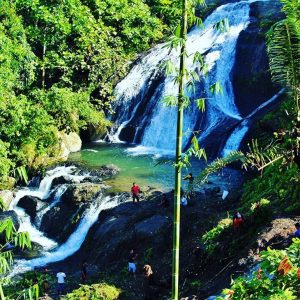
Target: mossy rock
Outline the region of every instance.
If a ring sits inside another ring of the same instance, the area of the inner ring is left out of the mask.
[[[113,300],[118,299],[119,295],[121,294],[121,290],[114,286],[115,285],[111,285],[104,283],[98,283],[100,284],[86,285],[82,285],[79,289],[75,290],[71,293],[68,294],[62,299],[67,300],[99,300]]]

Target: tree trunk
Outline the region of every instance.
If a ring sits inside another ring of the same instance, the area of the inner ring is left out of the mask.
[[[184,84],[184,79],[186,60],[186,46],[187,24],[187,0],[182,0],[182,16],[181,31],[182,45],[180,51],[180,59],[179,82],[178,107],[177,118],[176,148],[176,156],[175,179],[174,206],[173,234],[173,249],[172,272],[172,300],[178,300],[179,271],[179,257],[180,235],[180,219],[181,179],[181,168],[182,142],[183,120],[183,116]]]

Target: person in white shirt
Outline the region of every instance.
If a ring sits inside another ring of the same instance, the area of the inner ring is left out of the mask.
[[[57,278],[57,289],[58,295],[62,294],[64,293],[64,289],[66,274],[61,270],[60,269],[56,276]]]

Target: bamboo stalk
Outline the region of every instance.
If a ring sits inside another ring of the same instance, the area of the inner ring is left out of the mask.
[[[184,84],[184,77],[186,65],[186,47],[187,25],[187,0],[182,0],[182,16],[181,33],[182,43],[180,51],[180,59],[179,82],[178,107],[177,116],[177,122],[176,145],[176,156],[175,179],[174,206],[173,233],[173,248],[172,271],[172,300],[178,300],[179,280],[179,260],[180,238],[180,202],[181,194],[180,196],[181,186],[181,168],[182,142],[183,120],[183,116]]]

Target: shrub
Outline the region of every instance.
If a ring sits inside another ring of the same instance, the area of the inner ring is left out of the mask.
[[[65,299],[72,300],[113,300],[118,299],[119,296],[121,292],[121,290],[112,285],[111,285],[104,283],[98,283],[100,284],[86,285],[82,285],[79,289],[75,290],[71,293],[68,294],[62,299],[67,300]]]
[[[212,254],[214,251],[218,243],[217,241],[224,232],[225,230],[229,228],[232,223],[232,220],[228,218],[220,220],[216,227],[212,228],[212,229],[202,236],[202,241],[205,246],[205,248],[208,253],[208,254]]]
[[[299,299],[300,295],[300,277],[298,279],[300,251],[300,239],[293,239],[292,245],[288,248],[284,250],[273,250],[269,248],[267,251],[261,252],[262,261],[259,266],[258,270],[254,272],[249,276],[239,277],[234,281],[230,289],[223,290],[223,296],[218,297],[217,300],[226,299],[238,300],[249,299],[272,300],[290,300]]]

